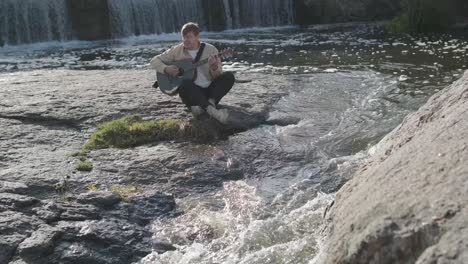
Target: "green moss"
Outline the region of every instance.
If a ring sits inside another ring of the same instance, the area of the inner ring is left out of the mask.
[[[98,191],[98,187],[94,184],[89,185],[87,186],[87,190],[90,192],[94,192]]]
[[[190,131],[188,124],[180,120],[174,120],[174,119],[155,121],[142,122],[141,117],[136,116],[122,118],[105,123],[99,126],[97,130],[91,137],[83,148],[82,152],[88,152],[92,150],[112,147],[121,148],[126,148],[164,140],[173,140],[178,139],[186,135]]]
[[[110,189],[110,191],[118,195],[122,198],[123,201],[128,201],[130,197],[134,196],[143,192],[144,191],[140,188],[133,186],[113,185],[112,185]]]
[[[79,163],[76,167],[77,170],[80,171],[91,171],[93,168],[93,164],[89,161],[83,161]]]
[[[83,161],[83,157],[85,159],[87,157],[88,153],[87,151],[82,150],[75,152],[74,152],[68,155],[71,157],[75,157],[78,158]]]

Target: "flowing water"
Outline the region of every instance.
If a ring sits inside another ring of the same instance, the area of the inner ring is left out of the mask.
[[[317,263],[324,237],[324,210],[334,198],[334,193],[365,159],[367,149],[400,123],[403,117],[423,104],[429,96],[456,80],[466,68],[468,43],[465,35],[428,35],[413,37],[406,36],[396,37],[387,35],[380,25],[345,24],[316,26],[304,29],[292,27],[234,30],[215,33],[204,33],[203,38],[219,47],[234,47],[238,55],[226,62],[226,68],[239,72],[257,72],[291,79],[294,86],[288,88],[289,93],[273,104],[266,123],[244,132],[233,135],[228,139],[210,146],[226,154],[226,169],[242,168],[244,180],[225,183],[223,190],[213,194],[188,197],[178,201],[178,206],[185,213],[174,219],[156,219],[153,227],[155,243],[172,243],[178,250],[158,254],[156,250],[140,262],[149,263]],[[119,68],[124,69],[147,68],[150,59],[178,41],[178,34],[166,34],[96,42],[74,42],[27,46],[31,52],[23,53],[24,46],[11,46],[0,49],[0,73],[44,68],[53,69],[61,68],[78,70]]]
[[[94,22],[99,31],[107,31],[112,38],[118,38],[142,35],[178,32],[181,26],[188,21],[197,21],[202,28],[209,30],[217,30],[252,27],[290,25],[295,22],[293,0],[151,0],[98,0],[87,7],[85,2],[61,0],[0,0],[0,46],[49,41],[60,41],[77,39],[80,31],[91,31],[95,29],[83,28],[86,23],[83,18]],[[109,37],[104,34],[93,38]],[[107,19],[97,19],[103,17]]]
[[[43,0],[39,1],[33,0],[0,0],[0,48],[4,43],[11,44],[38,42],[45,41],[70,39],[72,37],[71,28],[71,22],[68,17],[66,6],[66,0]]]
[[[211,28],[210,19],[218,19],[216,23],[224,24],[223,29],[227,29],[266,26],[275,26],[292,24],[294,20],[293,4],[291,0],[233,0],[210,1],[209,6],[207,1],[199,0],[176,0],[172,1],[162,0],[110,0],[109,5],[112,33],[113,37],[122,37],[135,35],[150,34],[166,32],[176,32],[185,21],[197,21],[204,28]]]

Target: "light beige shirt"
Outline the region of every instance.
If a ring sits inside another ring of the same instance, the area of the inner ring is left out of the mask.
[[[195,79],[194,82],[197,86],[204,88],[208,88],[211,83],[211,81],[206,75],[203,71],[198,71]],[[199,50],[199,49],[195,50],[188,50],[188,51],[194,61]]]
[[[175,61],[187,59],[192,59],[192,58],[188,51],[184,48],[183,43],[181,43],[172,47],[168,50],[161,54],[156,56],[152,59],[150,63],[152,68],[156,70],[157,72],[164,73],[165,67],[169,66],[171,61]],[[222,64],[218,65],[218,68],[214,71],[209,68],[209,62],[205,64],[200,66],[197,69],[198,72],[202,72],[207,78],[210,82],[222,74]],[[208,58],[219,53],[216,47],[210,44],[206,43],[205,47],[200,59],[201,60]]]

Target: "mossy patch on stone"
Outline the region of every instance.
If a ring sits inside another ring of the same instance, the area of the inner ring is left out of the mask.
[[[115,120],[107,122],[99,126],[97,130],[85,145],[82,150],[83,153],[98,149],[102,149],[111,147],[122,148],[134,147],[136,146],[159,141],[179,139],[190,135],[190,126],[188,123],[181,120],[171,119],[155,121],[142,121],[141,117],[137,116],[132,116],[130,117],[125,117]]]
[[[87,190],[90,192],[94,192],[98,191],[98,188],[96,184],[92,184],[87,186]]]
[[[142,189],[135,186],[130,186],[116,185],[112,185],[110,189],[110,191],[118,195],[122,198],[123,201],[127,201],[128,202],[131,197],[141,193],[144,191]]]
[[[83,161],[79,163],[76,167],[77,170],[80,171],[91,171],[93,168],[93,164],[89,161]]]

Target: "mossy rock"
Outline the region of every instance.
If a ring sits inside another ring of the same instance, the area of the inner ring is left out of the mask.
[[[139,194],[143,193],[143,189],[140,188],[135,186],[114,185],[113,185],[112,185],[110,189],[110,191],[118,195],[123,201],[128,202],[131,197]]]
[[[199,121],[188,122],[183,120],[170,119],[155,121],[143,121],[141,117],[137,116],[130,116],[110,121],[99,125],[96,132],[94,132],[88,141],[79,152],[72,154],[78,157],[82,156],[86,157],[89,152],[93,150],[109,148],[113,147],[118,148],[128,148],[161,141],[182,140],[204,140],[217,139],[219,133],[222,129],[213,122]]]
[[[91,171],[93,168],[93,164],[89,161],[83,161],[79,163],[76,167],[77,170],[80,171]]]
[[[174,119],[155,121],[143,122],[140,116],[130,116],[111,121],[98,126],[97,130],[91,137],[82,150],[87,151],[112,147],[123,148],[133,147],[147,143],[165,140],[172,140],[183,137],[187,134],[186,123],[180,120],[172,120]]]

